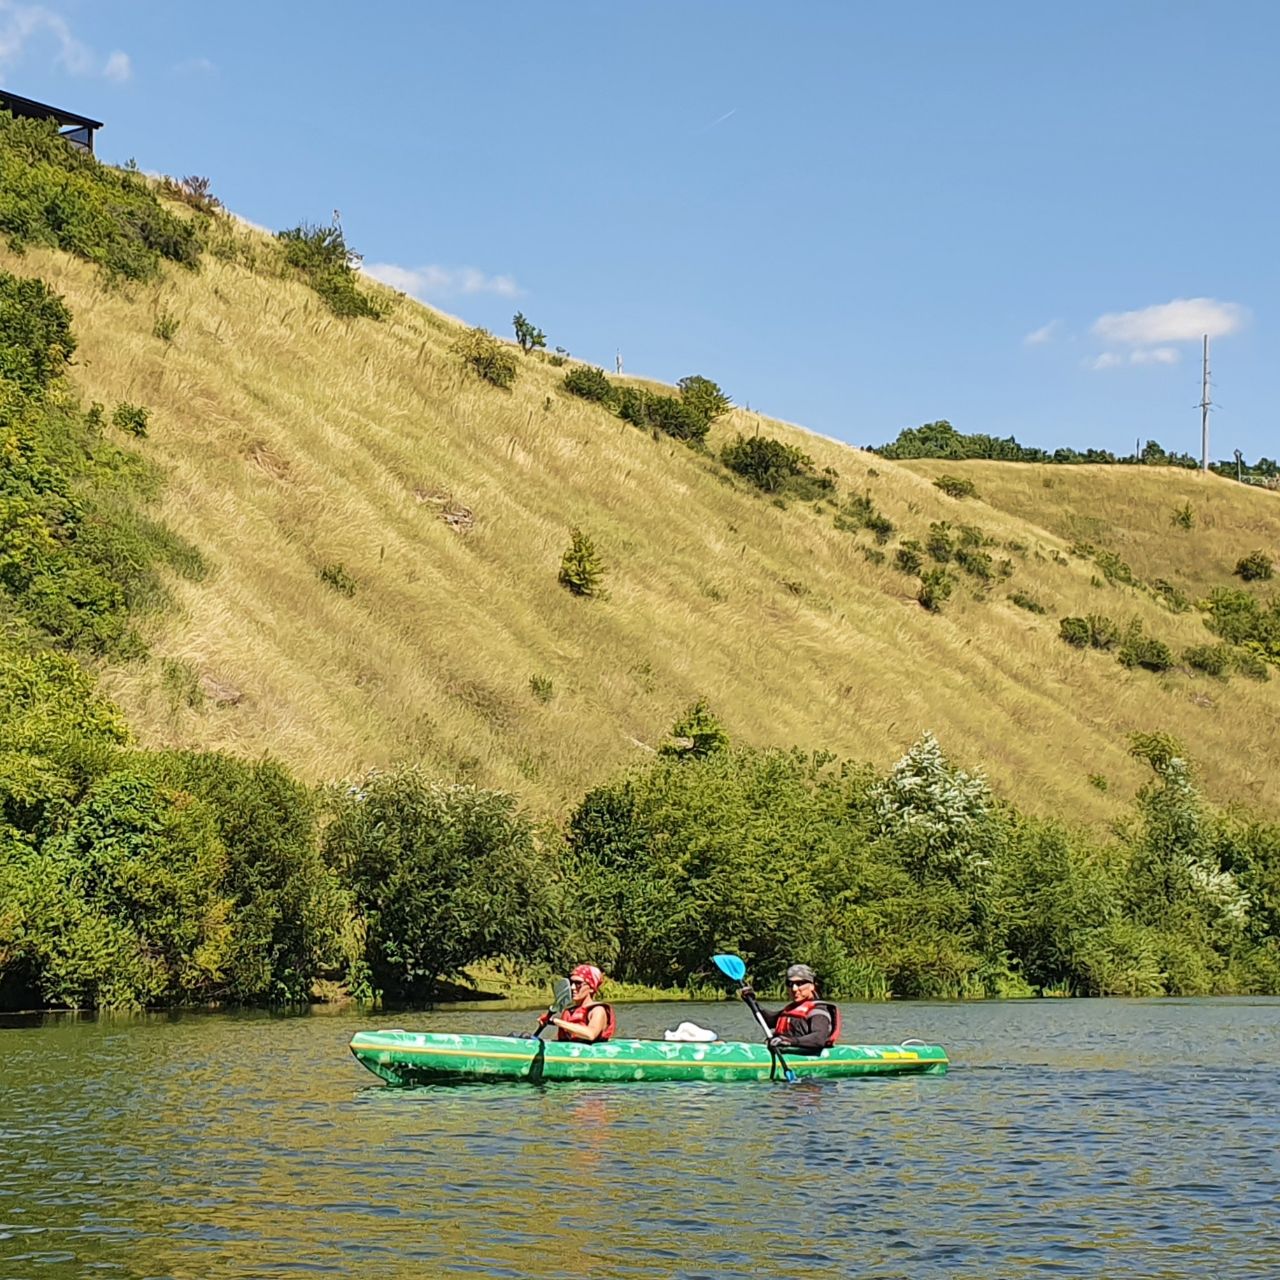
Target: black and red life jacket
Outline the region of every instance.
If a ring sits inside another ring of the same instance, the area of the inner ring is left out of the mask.
[[[606,1026],[594,1043],[610,1040],[616,1032],[616,1019],[612,1005],[602,1002],[598,1002],[585,1006],[573,1006],[565,1010],[558,1015],[562,1021],[584,1026],[588,1025],[591,1013],[599,1007],[606,1011]],[[557,1040],[584,1043],[580,1037],[573,1036],[570,1032],[557,1028]]]
[[[831,1032],[823,1047],[828,1047],[837,1042],[840,1032],[841,1024],[839,1008],[834,1004],[817,998],[793,1003],[785,1007],[778,1015],[774,1029],[779,1036],[800,1036],[808,1033],[810,1029],[810,1018],[816,1008],[824,1008],[831,1018]]]

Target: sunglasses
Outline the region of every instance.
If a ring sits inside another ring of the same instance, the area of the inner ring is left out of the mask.
[[[587,985],[584,979],[570,979],[569,984],[571,988],[575,988]]]
[[[810,980],[788,980],[786,985],[791,988],[799,987],[810,984]]]

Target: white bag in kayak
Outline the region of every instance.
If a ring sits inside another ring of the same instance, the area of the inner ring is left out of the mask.
[[[693,1042],[709,1042],[718,1039],[718,1034],[713,1030],[705,1028],[688,1021],[684,1021],[673,1030],[669,1029],[664,1032],[664,1039],[668,1041]]]

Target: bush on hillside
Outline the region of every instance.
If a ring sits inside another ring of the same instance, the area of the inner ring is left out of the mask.
[[[729,744],[729,736],[704,699],[699,698],[672,725],[668,738],[659,749],[660,754],[682,758],[701,759],[715,752],[726,749]]]
[[[954,579],[944,567],[938,566],[922,574],[916,600],[929,612],[938,612],[950,597],[954,586]]]
[[[1154,672],[1168,671],[1173,665],[1173,654],[1167,645],[1153,637],[1145,635],[1140,621],[1134,618],[1125,630],[1117,655],[1119,662],[1126,667],[1138,666]]]
[[[933,481],[934,486],[949,496],[957,499],[976,498],[978,493],[972,480],[947,474],[942,474]]]
[[[1205,626],[1230,644],[1251,649],[1272,662],[1280,662],[1280,596],[1265,604],[1247,590],[1223,587],[1214,589],[1203,606],[1206,612]]]
[[[359,288],[356,269],[362,257],[346,244],[344,234],[339,225],[318,226],[302,223],[295,227],[275,233],[285,262],[296,271],[324,301],[335,315],[344,318],[381,318],[382,310],[373,298]]]
[[[204,176],[190,175],[179,180],[166,176],[161,181],[161,190],[166,197],[176,200],[203,214],[213,214],[222,208],[222,203],[212,192],[210,179]]]
[[[564,377],[563,384],[567,391],[584,399],[607,405],[616,405],[618,397],[615,388],[601,369],[588,365],[574,366]]]
[[[1183,652],[1183,659],[1190,667],[1216,678],[1225,679],[1234,666],[1232,651],[1229,645],[1219,644],[1217,645],[1203,645],[1185,648]]]
[[[1060,638],[1075,647],[1086,647],[1107,651],[1115,647],[1121,637],[1120,628],[1114,621],[1104,615],[1091,614],[1086,617],[1067,617],[1060,620],[1059,629]]]
[[[852,495],[838,510],[833,522],[836,528],[848,532],[856,532],[864,528],[871,532],[878,544],[883,545],[892,537],[895,527],[890,519],[877,509],[869,494]]]
[[[375,989],[396,1002],[431,1000],[441,979],[461,977],[468,964],[499,958],[529,965],[557,957],[563,932],[557,909],[558,879],[553,850],[539,843],[531,823],[510,795],[464,786],[448,786],[428,779],[412,768],[368,775],[360,782],[331,796],[332,819],[324,834],[325,858],[350,888],[364,938],[363,957]]]
[[[1047,608],[1036,598],[1026,593],[1020,592],[1014,592],[1009,595],[1009,600],[1017,606],[1030,612],[1043,615],[1047,613]]]
[[[694,375],[679,379],[678,386],[682,402],[708,424],[727,413],[733,406],[729,398],[715,382],[700,375]]]
[[[76,348],[76,341],[71,332],[71,316],[62,299],[38,279],[16,277],[0,270],[0,377],[14,383],[24,394],[42,393],[68,364]]]
[[[111,422],[114,427],[136,438],[146,438],[148,431],[149,411],[144,407],[121,401],[113,410]]]
[[[591,538],[577,526],[571,529],[571,541],[562,558],[558,579],[561,585],[577,596],[601,598],[605,593],[602,586],[604,566]]]
[[[904,539],[895,552],[894,565],[899,571],[911,576],[919,575],[923,567],[922,549],[920,543],[912,539]]]
[[[517,375],[517,358],[510,348],[503,344],[481,327],[464,330],[453,343],[451,350],[461,358],[464,364],[485,381],[501,389],[510,389]]]
[[[19,118],[0,111],[0,230],[12,245],[40,244],[69,252],[103,267],[109,274],[133,280],[155,277],[164,259],[193,269],[199,259],[199,233],[195,223],[166,211],[142,175],[110,169],[90,155],[65,143],[53,122]]]
[[[1192,530],[1195,525],[1195,513],[1189,501],[1172,513],[1170,524],[1174,527],[1186,531]]]
[[[763,492],[778,493],[792,489],[796,481],[820,479],[814,471],[812,459],[798,448],[765,436],[746,437],[739,435],[721,450],[721,460],[731,470],[744,477]]]
[[[679,399],[668,396],[650,396],[645,405],[645,414],[649,424],[666,434],[693,446],[700,445],[708,433],[709,425],[700,412]]]
[[[1271,558],[1263,551],[1259,549],[1238,560],[1234,569],[1234,574],[1246,582],[1268,580],[1272,577],[1274,567]]]

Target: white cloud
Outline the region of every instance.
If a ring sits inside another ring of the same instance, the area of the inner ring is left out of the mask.
[[[108,58],[102,73],[105,78],[116,83],[122,83],[132,78],[132,66],[129,55],[118,50],[112,52]]]
[[[1140,346],[1173,342],[1198,340],[1204,335],[1219,337],[1234,333],[1249,320],[1249,310],[1239,304],[1207,298],[1173,299],[1167,303],[1127,312],[1104,314],[1093,323],[1092,332],[1105,341]]]
[[[1123,362],[1121,357],[1113,352],[1105,352],[1086,362],[1087,368],[1097,371],[1116,367]]]
[[[403,292],[428,300],[439,300],[453,297],[486,293],[509,298],[520,297],[521,291],[514,278],[508,275],[489,275],[473,267],[447,267],[436,265],[408,268],[389,263],[368,263],[361,268],[367,275]]]
[[[1024,345],[1033,346],[1046,344],[1053,339],[1060,322],[1056,319],[1027,334],[1023,340]]]
[[[22,60],[29,46],[43,37],[50,37],[55,47],[54,63],[73,76],[100,76],[117,83],[128,80],[132,73],[131,63],[127,54],[115,50],[102,65],[91,49],[75,37],[64,18],[42,5],[17,3],[12,0],[0,0],[0,71],[8,71]]]
[[[1164,364],[1169,365],[1177,363],[1180,358],[1180,354],[1174,347],[1155,347],[1153,348],[1137,348],[1130,353],[1129,360],[1130,364]]]
[[[192,57],[176,63],[171,69],[170,73],[176,77],[194,79],[215,76],[218,70],[216,64],[206,57]]]

